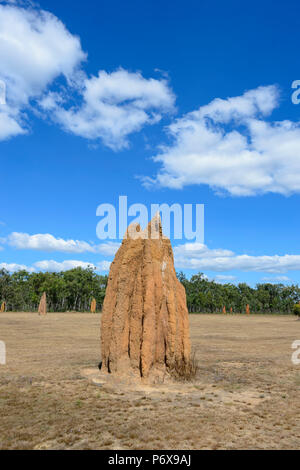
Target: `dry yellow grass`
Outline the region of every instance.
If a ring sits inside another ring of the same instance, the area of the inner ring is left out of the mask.
[[[292,316],[220,315],[191,315],[192,344],[196,348],[199,368],[195,382],[189,385],[179,384],[164,389],[158,386],[153,392],[139,391],[128,393],[105,386],[97,387],[81,376],[82,369],[96,366],[100,359],[99,332],[100,316],[88,314],[51,314],[42,318],[36,314],[20,313],[3,313],[0,319],[0,340],[5,341],[7,349],[7,366],[0,366],[0,408],[1,412],[0,449],[298,449],[300,444],[300,420],[299,411],[300,367],[291,363],[291,343],[300,337],[300,323]]]

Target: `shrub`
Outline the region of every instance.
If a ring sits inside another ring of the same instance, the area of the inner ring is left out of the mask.
[[[300,318],[300,304],[295,304],[293,308],[293,313]]]
[[[178,381],[183,382],[188,382],[193,380],[196,376],[199,368],[198,364],[198,360],[196,358],[196,351],[193,351],[190,359],[187,363],[183,359],[179,360],[176,360],[169,369],[169,374],[170,372],[171,377]]]

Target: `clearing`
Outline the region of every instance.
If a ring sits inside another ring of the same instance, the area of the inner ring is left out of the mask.
[[[157,386],[151,390],[127,392],[93,384],[81,375],[84,369],[95,368],[100,360],[100,315],[68,313],[64,314],[48,314],[44,319],[35,313],[5,313],[0,315],[0,340],[5,341],[7,350],[7,366],[0,365],[0,406],[1,412],[0,449],[298,449],[300,445],[300,365],[293,365],[291,359],[293,342],[300,339],[300,322],[292,316],[242,315],[190,315],[192,344],[197,351],[199,370],[195,383],[187,385],[176,384],[172,387]]]

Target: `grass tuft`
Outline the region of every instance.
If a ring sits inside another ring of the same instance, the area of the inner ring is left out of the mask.
[[[196,357],[196,351],[194,350],[191,355],[191,359],[187,362],[182,359],[180,360],[176,360],[169,369],[169,374],[170,372],[171,377],[177,381],[184,382],[189,382],[193,381],[196,377],[199,369],[198,361]]]

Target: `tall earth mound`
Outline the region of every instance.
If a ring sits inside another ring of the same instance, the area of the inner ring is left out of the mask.
[[[96,304],[96,300],[94,297],[91,302],[90,310],[92,314],[96,313],[97,303]]]
[[[38,312],[40,316],[45,316],[47,313],[47,305],[46,292],[44,292],[41,298],[39,305]]]
[[[106,294],[103,306],[101,330],[102,368],[105,372],[121,375],[129,374],[133,376],[154,379],[161,375],[165,375],[174,364],[187,364],[190,360],[190,345],[189,322],[185,290],[176,277],[172,247],[170,241],[163,235],[160,217],[156,216],[149,224],[145,231],[141,231],[139,225],[130,225],[121,246],[111,266]]]

